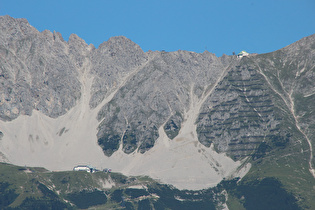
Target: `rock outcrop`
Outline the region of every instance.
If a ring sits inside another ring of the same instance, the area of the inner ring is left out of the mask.
[[[111,38],[97,48],[73,34],[65,42],[60,33],[47,31],[39,32],[24,19],[15,19],[4,15],[0,20],[0,161],[21,165],[44,166],[51,170],[70,170],[75,164],[90,163],[100,167],[107,167],[111,163],[114,170],[130,175],[147,175],[182,189],[201,189],[217,185],[223,179],[243,176],[248,172],[247,178],[257,184],[256,179],[267,180],[271,177],[279,179],[289,191],[295,192],[299,201],[307,200],[309,206],[313,205],[315,166],[314,154],[315,146],[315,82],[315,34],[304,38],[280,50],[265,54],[251,54],[242,58],[224,55],[220,58],[208,52],[198,53],[185,51],[167,52],[151,51],[145,52],[135,43],[123,36]]]
[[[76,35],[71,35],[68,42],[64,41],[60,33],[47,31],[39,32],[24,19],[15,19],[5,15],[0,20],[1,28],[0,41],[1,83],[0,120],[11,121],[21,115],[31,115],[33,110],[37,110],[52,118],[62,116],[78,103],[82,95],[82,78],[84,74],[93,79],[89,92],[89,105],[91,109],[99,108],[98,119],[99,123],[97,136],[98,142],[107,156],[112,155],[121,145],[124,152],[128,154],[137,151],[143,153],[153,147],[159,136],[158,129],[162,126],[169,139],[174,139],[180,132],[183,122],[187,120],[187,114],[191,109],[195,109],[196,102],[202,103],[196,120],[198,139],[204,145],[208,147],[213,143],[218,152],[224,152],[237,160],[253,153],[261,143],[271,138],[287,138],[292,132],[280,128],[284,114],[281,112],[289,112],[289,118],[294,119],[301,132],[308,138],[313,139],[314,115],[310,114],[313,109],[314,84],[312,79],[314,71],[314,36],[308,37],[283,49],[269,54],[246,57],[240,60],[234,56],[223,56],[219,58],[206,51],[201,54],[186,51],[168,52],[143,52],[139,46],[125,37],[113,37],[96,48],[92,45],[88,45]]]

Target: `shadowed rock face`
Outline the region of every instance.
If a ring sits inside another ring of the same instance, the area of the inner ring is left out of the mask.
[[[59,33],[47,31],[39,32],[22,19],[14,19],[8,16],[0,17],[0,120],[9,122],[21,115],[31,115],[34,109],[39,111],[52,118],[58,118],[77,105],[84,91],[89,93],[88,107],[99,110],[97,117],[99,122],[96,137],[105,155],[110,156],[121,146],[123,151],[128,154],[136,151],[143,153],[153,147],[160,134],[160,126],[169,139],[175,139],[189,118],[194,120],[199,142],[208,147],[213,143],[217,151],[226,153],[236,160],[254,154],[263,142],[270,142],[269,147],[277,145],[282,148],[295,141],[293,127],[297,128],[304,138],[314,139],[314,97],[315,35],[311,36],[278,51],[269,54],[250,56],[239,59],[235,56],[223,56],[219,58],[206,51],[200,54],[186,51],[168,52],[143,52],[139,46],[125,37],[113,37],[96,48],[92,45],[88,45],[76,35],[71,35],[67,43]],[[92,79],[91,87],[86,87],[84,78]]]
[[[123,145],[123,149],[126,153],[130,153],[138,149],[142,153],[151,148],[158,137],[158,128],[165,123],[171,123],[176,130],[172,135],[166,125],[165,129],[173,139],[183,120],[184,113],[191,109],[190,104],[193,97],[200,98],[207,88],[211,86],[218,78],[220,72],[224,67],[219,58],[207,53],[201,54],[181,52],[165,53],[155,52],[149,55],[149,61],[134,70],[131,76],[117,92],[113,98],[99,112],[98,119],[104,121],[100,124],[98,136],[100,144],[108,144],[113,141],[117,142],[114,150],[117,150],[120,140]],[[104,135],[108,135],[109,133],[117,138],[108,137],[104,139]]]
[[[220,82],[216,88],[214,93],[207,99],[202,108],[198,119],[197,128],[199,136],[199,141],[208,147],[213,142],[218,151],[225,152],[232,156],[236,159],[247,156],[253,152],[259,144],[271,135],[279,131],[280,117],[275,114],[274,105],[269,88],[265,84],[264,78],[258,73],[254,66],[244,65],[235,66],[230,69],[227,74]]]

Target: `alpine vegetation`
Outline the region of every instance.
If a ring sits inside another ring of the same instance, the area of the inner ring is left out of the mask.
[[[181,190],[210,190],[202,192],[214,198],[210,205],[222,208],[226,205],[232,208],[242,206],[251,210],[251,191],[256,190],[267,195],[270,188],[287,198],[287,205],[298,208],[315,208],[315,202],[311,199],[315,192],[315,163],[313,151],[315,147],[315,55],[315,35],[311,35],[279,50],[265,54],[253,54],[243,51],[238,55],[218,57],[207,51],[200,53],[179,50],[175,52],[155,51],[144,52],[140,46],[123,36],[113,37],[96,48],[73,33],[66,42],[60,33],[46,30],[39,32],[24,19],[16,19],[4,15],[0,19],[0,161],[13,164],[44,167],[50,170],[72,170],[73,166],[90,164],[102,169],[108,167],[127,176],[149,176],[164,184],[172,185]],[[141,205],[157,206],[153,196],[165,190],[179,199],[171,202],[186,202],[189,191],[175,195],[172,187],[151,182],[141,193],[149,198],[147,203],[131,203],[134,207]],[[67,199],[78,203],[81,195],[91,193],[103,198],[105,193],[94,190],[103,190],[96,187],[89,191],[63,192]],[[121,198],[130,194],[127,188],[118,192],[117,203],[125,203]],[[38,188],[48,192],[40,183],[35,183]],[[173,205],[163,203],[165,208]],[[114,199],[116,194],[110,192]]]

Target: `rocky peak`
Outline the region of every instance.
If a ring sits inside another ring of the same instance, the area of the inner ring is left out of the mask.
[[[54,31],[53,34],[53,39],[56,41],[64,42],[64,40],[60,32],[58,32]]]
[[[30,25],[26,19],[16,19],[7,15],[5,16],[1,16],[0,19],[0,44],[7,47],[17,41],[28,37],[35,36],[39,33],[34,27],[30,26]]]
[[[136,44],[129,39],[123,36],[118,36],[116,37],[112,37],[107,41],[102,43],[96,51],[95,54],[101,54],[104,58],[106,55],[107,59],[111,59],[115,64],[120,66],[124,68],[127,68],[133,66],[140,65],[138,64],[144,61],[142,59],[146,57],[145,53],[142,50],[139,45]]]
[[[143,52],[140,46],[123,36],[113,37],[94,50],[76,35],[71,35],[66,43],[60,33],[46,30],[39,34],[24,20],[18,20],[8,17],[2,17],[0,38],[4,42],[2,54],[6,55],[1,74],[7,79],[2,84],[1,119],[13,119],[22,114],[31,114],[34,108],[51,117],[57,117],[66,114],[68,110],[76,105],[84,93],[82,88],[89,92],[89,106],[93,109],[100,105],[98,116],[99,123],[96,137],[105,154],[110,155],[117,150],[122,143],[123,152],[130,153],[137,151],[142,153],[153,147],[160,134],[158,130],[162,126],[169,139],[175,139],[180,132],[186,121],[194,120],[197,127],[198,140],[206,146],[214,144],[218,151],[225,152],[234,157],[240,158],[251,153],[261,141],[264,135],[275,135],[262,129],[268,128],[277,132],[280,122],[274,107],[276,102],[271,95],[273,88],[280,85],[284,100],[291,110],[295,108],[290,105],[295,99],[294,93],[302,93],[303,88],[294,91],[290,84],[300,87],[298,81],[307,88],[306,92],[311,95],[312,85],[309,78],[313,78],[311,69],[314,65],[314,54],[313,50],[314,35],[306,38],[277,52],[240,59],[225,55],[219,58],[207,51],[200,53],[179,50],[175,52]],[[82,74],[86,71],[89,73],[85,76],[93,79],[92,84],[87,88]],[[25,40],[26,30],[39,35],[29,38]],[[5,50],[19,52],[14,54],[6,53]],[[274,75],[267,83],[268,74]],[[193,117],[189,114],[192,110],[196,113]],[[246,150],[240,150],[246,142]],[[20,25],[26,28],[22,32]],[[313,117],[306,120],[312,121]]]
[[[86,42],[81,38],[75,34],[71,34],[68,40],[68,42],[69,46],[75,48],[82,47],[87,48],[88,46]]]

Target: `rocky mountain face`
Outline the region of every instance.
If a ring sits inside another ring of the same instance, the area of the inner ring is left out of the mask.
[[[39,32],[24,19],[15,19],[8,16],[0,17],[0,140],[0,152],[4,161],[21,164],[13,158],[11,143],[16,145],[26,141],[23,136],[28,139],[30,143],[23,143],[25,148],[34,141],[40,142],[41,136],[30,138],[32,132],[38,132],[35,125],[19,136],[8,126],[22,116],[32,116],[34,112],[42,114],[48,118],[57,119],[70,118],[64,126],[58,123],[58,128],[49,130],[52,124],[45,124],[44,120],[35,121],[46,128],[49,135],[45,133],[45,145],[57,145],[57,139],[64,134],[65,144],[81,144],[80,138],[98,145],[102,150],[105,158],[111,158],[120,151],[125,155],[153,153],[158,142],[163,142],[167,145],[182,142],[193,143],[201,157],[209,159],[211,167],[220,174],[226,169],[207,152],[206,148],[213,148],[216,153],[223,154],[234,161],[242,161],[239,169],[248,163],[253,166],[246,177],[278,177],[289,190],[299,188],[295,193],[301,193],[307,200],[309,195],[306,189],[300,189],[295,179],[302,176],[300,182],[311,182],[309,193],[314,193],[315,162],[313,151],[315,143],[315,81],[315,35],[310,36],[277,51],[270,53],[239,58],[225,55],[218,57],[206,51],[200,54],[186,51],[166,52],[145,52],[136,44],[124,37],[113,37],[96,48],[92,45],[88,45],[80,38],[73,34],[66,43],[58,32],[43,31]],[[95,124],[86,124],[92,134],[87,137],[70,137],[71,132],[78,133],[81,129],[71,125],[89,118],[96,118]],[[71,117],[70,113],[78,108],[78,118]],[[178,152],[176,145],[170,151]],[[285,167],[294,167],[289,173]],[[60,151],[61,147],[52,151]],[[289,177],[283,177],[288,172]]]

